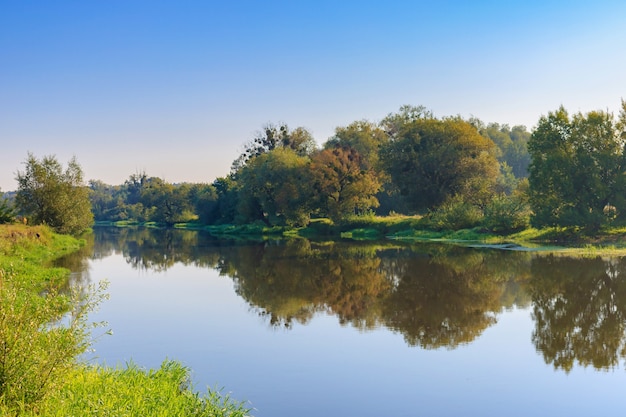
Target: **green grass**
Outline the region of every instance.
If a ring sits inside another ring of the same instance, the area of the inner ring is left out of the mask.
[[[115,368],[96,366],[78,366],[70,373],[66,384],[48,398],[46,402],[40,405],[37,410],[22,410],[19,415],[24,417],[47,416],[55,417],[76,416],[101,416],[130,417],[157,416],[228,417],[239,417],[248,416],[249,410],[241,403],[221,394],[218,390],[208,390],[203,396],[194,391],[189,381],[189,369],[177,362],[165,360],[159,369],[153,370],[143,369],[132,363],[122,368]]]
[[[45,267],[53,258],[80,249],[82,242],[72,237],[56,235],[44,226],[30,227],[22,225],[0,225],[0,416],[230,416],[234,417],[247,415],[247,410],[240,404],[220,395],[218,391],[208,391],[204,396],[195,392],[189,383],[187,369],[175,362],[167,361],[157,370],[143,370],[133,365],[123,369],[87,366],[77,359],[90,348],[93,323],[88,322],[88,314],[107,298],[103,283],[97,288],[73,288],[67,285],[69,270]]]

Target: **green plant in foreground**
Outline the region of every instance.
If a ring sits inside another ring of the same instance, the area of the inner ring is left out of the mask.
[[[92,340],[91,330],[103,323],[89,323],[88,316],[107,296],[105,292],[107,283],[103,282],[96,286],[83,287],[72,285],[67,289],[68,270],[60,268],[46,268],[41,264],[57,255],[79,247],[77,239],[53,234],[45,226],[29,227],[21,225],[1,225],[0,230],[0,416],[12,417],[129,416],[242,417],[248,415],[248,409],[216,391],[209,390],[205,396],[193,391],[189,381],[189,371],[177,362],[165,361],[159,370],[143,370],[131,364],[125,369],[114,369],[87,365],[79,361],[82,354],[89,350]]]
[[[34,408],[49,395],[59,389],[76,362],[76,358],[87,350],[90,345],[91,327],[87,320],[88,313],[94,309],[105,296],[103,292],[106,285],[84,291],[72,290],[70,295],[60,295],[54,287],[48,288],[41,296],[30,288],[26,280],[21,279],[14,269],[4,268],[0,270],[1,285],[0,292],[0,403],[6,409],[16,411]]]
[[[177,362],[165,360],[158,370],[145,370],[132,363],[123,368],[112,368],[96,366],[82,366],[77,368],[70,374],[68,383],[59,391],[49,398],[41,410],[41,415],[52,416],[104,416],[127,417],[162,416],[201,417],[241,417],[248,416],[249,409],[245,408],[243,403],[234,401],[214,390],[209,390],[206,395],[200,395],[193,390],[189,381],[189,369]],[[23,417],[30,417],[36,414],[24,414]]]

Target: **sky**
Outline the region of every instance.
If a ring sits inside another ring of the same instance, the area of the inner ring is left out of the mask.
[[[116,185],[141,172],[172,182],[208,183],[229,173],[230,165],[259,130],[270,122],[309,129],[319,144],[326,142],[338,127],[365,119],[376,123],[405,104],[426,106],[438,117],[457,115],[533,129],[540,117],[563,106],[571,113],[605,110],[617,113],[626,91],[626,3],[620,0],[436,1],[303,0],[281,1],[141,0],[43,1],[0,0],[0,191],[16,190],[16,173],[23,170],[29,152],[39,158],[53,154],[64,165],[75,155],[87,179]]]

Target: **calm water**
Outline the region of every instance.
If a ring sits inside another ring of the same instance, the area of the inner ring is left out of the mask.
[[[75,272],[74,279],[93,282],[108,279],[110,298],[92,318],[107,321],[114,334],[99,336],[92,361],[112,365],[134,362],[144,367],[158,367],[165,358],[179,360],[192,369],[195,388],[218,387],[249,403],[255,417],[308,416],[623,416],[626,412],[626,259],[579,259],[539,256],[532,253],[463,248],[447,245],[406,245],[392,242],[362,243],[295,241],[255,243],[216,240],[200,232],[96,228],[93,243],[80,255],[63,260]]]

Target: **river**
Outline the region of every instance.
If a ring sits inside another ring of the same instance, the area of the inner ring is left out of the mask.
[[[216,239],[201,231],[97,228],[85,250],[60,261],[72,270],[73,282],[86,284],[108,279],[110,297],[91,318],[106,321],[112,335],[96,329],[94,349],[87,361],[114,366],[132,362],[146,368],[158,367],[165,358],[178,360],[191,369],[194,386],[200,392],[209,387],[247,403],[255,417],[360,416],[622,416],[626,411],[626,332],[626,259],[591,257],[585,259],[440,244],[407,244],[396,242],[320,242],[303,239],[250,242]]]

